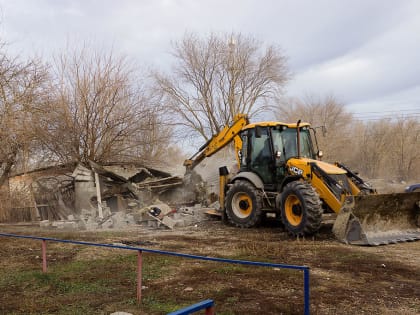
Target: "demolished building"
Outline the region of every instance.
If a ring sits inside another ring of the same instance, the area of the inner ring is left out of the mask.
[[[152,218],[154,223],[167,225],[171,228],[177,224],[182,225],[186,222],[180,222],[178,217],[170,219],[167,214],[176,212],[171,208],[179,209],[181,214],[190,214],[194,211],[189,208],[200,200],[200,190],[196,187],[202,187],[202,180],[198,178],[199,186],[191,182],[187,185],[180,176],[175,176],[163,171],[131,163],[115,163],[104,165],[90,162],[86,165],[80,164],[69,164],[40,169],[10,177],[8,184],[9,196],[13,196],[8,208],[3,206],[0,222],[40,221],[42,226],[51,226],[55,224],[61,226],[84,228],[112,227],[117,225],[134,224],[144,221],[150,225],[148,221]]]

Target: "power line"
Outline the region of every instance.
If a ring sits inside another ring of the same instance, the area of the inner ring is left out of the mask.
[[[364,117],[368,118],[381,117],[400,117],[415,116],[419,116],[420,114],[420,112],[415,112],[417,113],[400,114],[396,113],[392,114],[376,115],[363,115],[359,114],[358,116],[355,116],[355,118]]]
[[[409,112],[415,110],[417,111],[419,109],[415,108],[417,109],[410,109],[392,110],[375,111],[369,112],[358,112],[352,113],[357,115],[362,114],[375,114],[390,113],[407,112]]]
[[[420,116],[420,113],[413,113],[409,114],[395,114],[377,115],[363,115],[353,116],[353,118],[358,119],[374,119],[379,118],[377,119],[386,118],[411,118],[409,117],[415,118]]]
[[[380,117],[374,118],[353,118],[354,121],[358,121],[362,122],[369,121],[373,121],[390,120],[394,120],[394,121],[400,118],[405,119],[409,119],[409,118],[413,119],[418,120],[420,121],[420,116],[415,116],[417,117],[384,117],[378,118]]]
[[[348,112],[352,114],[354,119],[360,121],[378,120],[387,119],[396,119],[401,118],[406,119],[413,118],[415,119],[420,118],[420,112],[418,108],[413,108],[409,109],[387,110],[380,111],[360,112]]]

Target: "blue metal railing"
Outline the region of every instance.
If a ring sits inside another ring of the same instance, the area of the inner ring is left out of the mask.
[[[209,314],[214,314],[214,301],[210,299],[209,299],[194,304],[190,306],[181,309],[167,314],[168,315],[187,315],[197,311],[205,309],[206,311],[206,315]]]
[[[259,262],[242,260],[236,260],[187,254],[146,248],[121,245],[96,243],[90,242],[59,239],[47,237],[33,236],[4,233],[0,233],[0,236],[18,238],[38,240],[42,241],[43,259],[43,271],[46,272],[46,241],[65,243],[71,244],[121,249],[138,251],[138,283],[137,290],[138,288],[137,296],[138,300],[141,300],[141,280],[142,258],[141,253],[144,252],[167,255],[200,260],[220,262],[226,263],[246,265],[277,268],[299,270],[303,271],[304,277],[304,314],[309,315],[310,304],[310,282],[309,267],[305,266]]]

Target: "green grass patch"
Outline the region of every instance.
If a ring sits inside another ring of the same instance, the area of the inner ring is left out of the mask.
[[[242,265],[233,265],[235,264],[224,265],[218,264],[220,265],[216,266],[215,267],[211,272],[224,275],[229,274],[233,274],[250,272],[251,268],[250,270],[248,266],[248,268]]]

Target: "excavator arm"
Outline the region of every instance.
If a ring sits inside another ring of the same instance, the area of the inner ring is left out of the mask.
[[[239,134],[243,127],[249,123],[248,116],[245,114],[237,114],[234,118],[233,122],[230,126],[226,126],[216,135],[215,135],[202,146],[193,156],[188,159],[184,161],[184,165],[187,169],[187,171],[193,170],[200,162],[206,158],[211,156],[226,146],[234,140],[235,146],[235,150],[237,153],[239,149],[240,150],[242,142],[239,136]],[[238,154],[236,158],[238,159]]]

